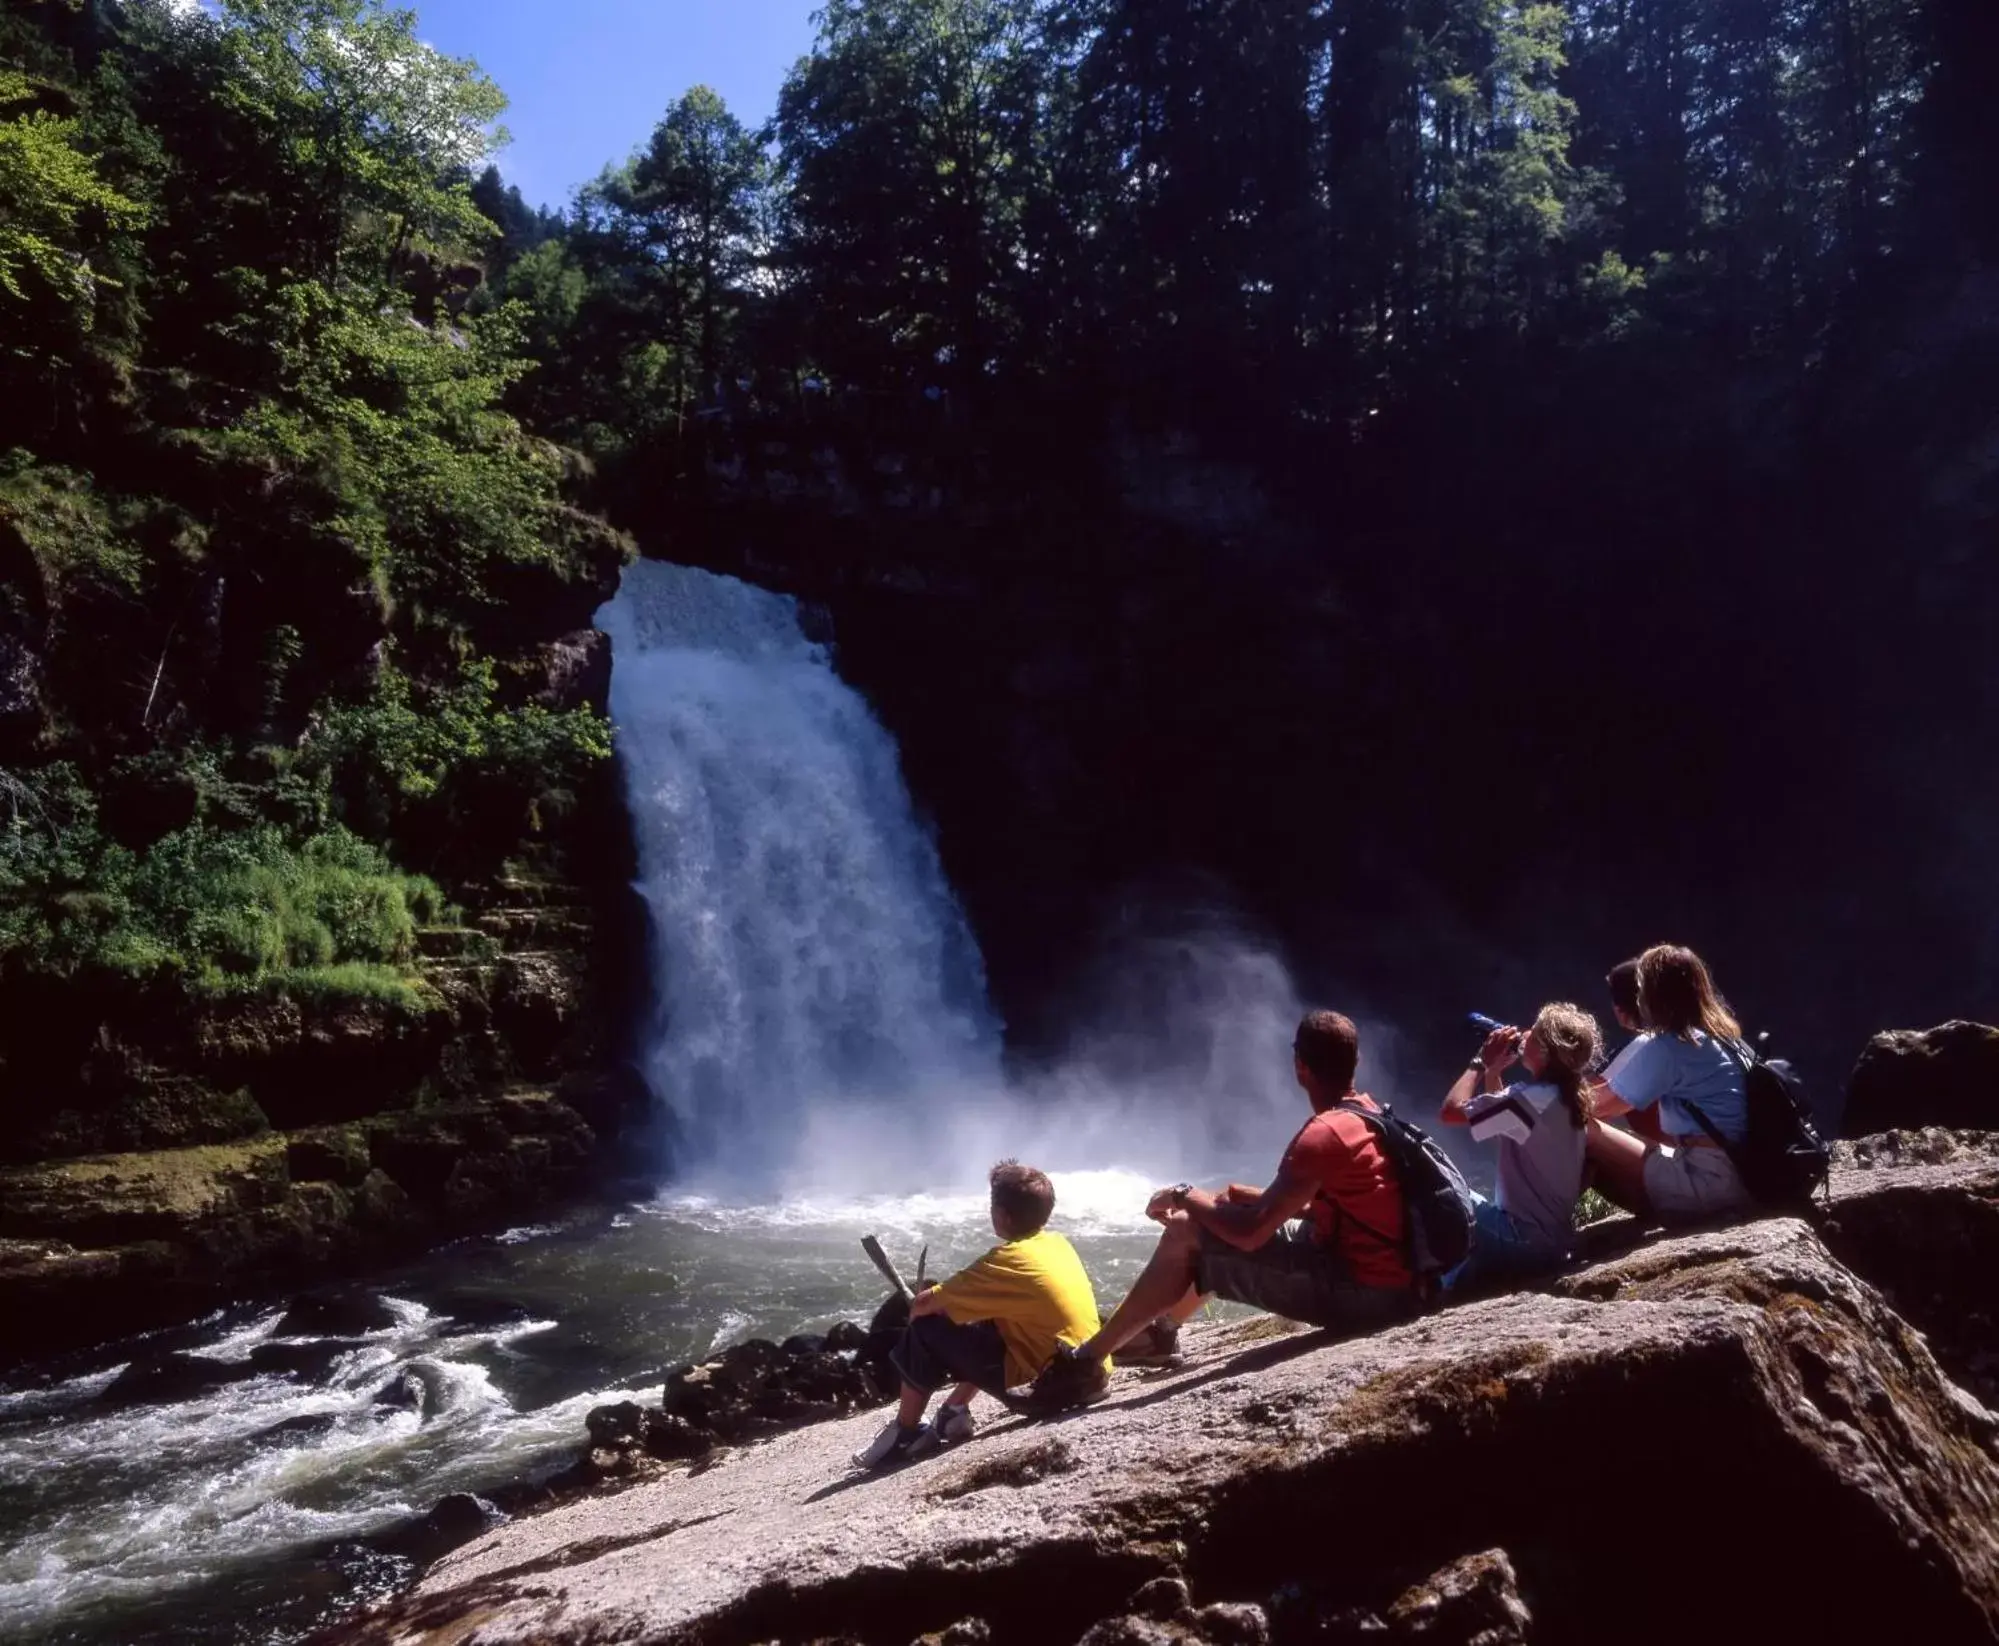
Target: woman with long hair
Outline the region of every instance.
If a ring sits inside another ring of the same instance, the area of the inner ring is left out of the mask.
[[[1508,1027],[1494,1030],[1447,1097],[1441,1117],[1444,1124],[1468,1126],[1474,1140],[1497,1145],[1495,1198],[1477,1197],[1473,1253],[1448,1281],[1456,1289],[1559,1266],[1572,1251],[1574,1207],[1580,1191],[1592,1102],[1587,1082],[1602,1054],[1602,1039],[1595,1017],[1575,1005],[1557,1002],[1543,1007],[1529,1031]],[[1517,1061],[1529,1078],[1509,1086],[1503,1075]]]
[[[1588,1138],[1588,1158],[1595,1171],[1595,1185],[1606,1197],[1635,1213],[1678,1222],[1699,1221],[1746,1210],[1753,1204],[1729,1151],[1746,1139],[1748,1119],[1740,1025],[1716,988],[1707,964],[1689,948],[1657,944],[1638,958],[1639,1005],[1646,1030],[1592,1092],[1595,1116]],[[1660,1141],[1650,1141],[1605,1123],[1641,1112],[1657,1116]]]

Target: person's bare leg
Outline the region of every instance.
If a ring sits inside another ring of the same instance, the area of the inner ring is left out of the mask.
[[[1586,1132],[1586,1158],[1595,1169],[1595,1188],[1612,1202],[1640,1216],[1650,1216],[1651,1208],[1642,1185],[1647,1144],[1628,1133],[1592,1120]]]
[[[930,1393],[905,1382],[902,1387],[897,1423],[905,1430],[915,1429],[921,1422],[931,1397]]]
[[[1177,1324],[1183,1324],[1203,1307],[1209,1299],[1195,1287],[1190,1286],[1186,1295],[1164,1313]]]
[[[1173,1217],[1167,1224],[1154,1253],[1132,1289],[1096,1335],[1078,1348],[1085,1359],[1097,1359],[1114,1354],[1159,1314],[1179,1309],[1194,1292],[1193,1283],[1198,1242],[1198,1227],[1182,1213]]]
[[[969,1410],[975,1396],[980,1392],[978,1384],[970,1382],[963,1382],[956,1386],[947,1398],[947,1403]]]

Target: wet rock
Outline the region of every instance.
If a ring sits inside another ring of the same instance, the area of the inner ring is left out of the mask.
[[[459,1330],[483,1330],[516,1325],[530,1318],[530,1310],[512,1299],[469,1290],[455,1290],[438,1295],[433,1304],[435,1311],[447,1317],[452,1327]]]
[[[1392,1638],[1425,1642],[1427,1646],[1526,1646],[1531,1639],[1532,1617],[1520,1596],[1512,1563],[1504,1551],[1496,1549],[1462,1558],[1405,1592],[1389,1607],[1386,1619]]]
[[[715,1448],[715,1439],[681,1419],[660,1413],[646,1413],[640,1432],[640,1443],[649,1456],[663,1460],[692,1460],[708,1456]]]
[[[366,1292],[328,1292],[303,1295],[292,1302],[273,1333],[274,1338],[305,1337],[358,1337],[395,1327],[399,1320],[382,1297]]]
[[[430,1392],[425,1379],[413,1368],[405,1368],[376,1390],[372,1398],[372,1404],[379,1409],[396,1410],[425,1411]]]
[[[102,1399],[108,1403],[135,1404],[168,1404],[194,1399],[253,1375],[253,1368],[246,1362],[220,1360],[178,1352],[139,1359],[128,1365],[104,1392]]]
[[[868,1331],[849,1321],[841,1321],[832,1326],[826,1335],[823,1346],[827,1352],[851,1353],[864,1349],[869,1341]]]
[[[786,1354],[776,1343],[760,1339],[752,1339],[732,1346],[724,1352],[714,1376],[718,1381],[740,1390],[753,1389],[786,1365]]]
[[[977,1617],[1001,1640],[1157,1641],[1333,1640],[1341,1634],[1289,1632],[1301,1614],[1274,1597],[1311,1588],[1314,1617],[1428,1640],[1525,1639],[1524,1594],[1538,1639],[1619,1640],[1988,1639],[1999,1625],[1999,1422],[1948,1381],[1922,1341],[1800,1221],[1774,1221],[1656,1241],[1538,1291],[1469,1303],[1371,1336],[1342,1341],[1260,1320],[1188,1332],[1186,1367],[1144,1379],[1119,1374],[1108,1401],[1050,1427],[993,1417],[970,1445],[886,1475],[854,1482],[846,1458],[879,1422],[872,1413],[809,1428],[719,1467],[556,1508],[443,1560],[409,1596],[330,1635],[338,1643],[437,1637],[477,1613],[483,1632],[559,1645],[602,1638],[910,1641]],[[1642,1482],[1643,1517],[1654,1526],[1698,1525],[1713,1547],[1747,1551],[1723,1591],[1702,1580],[1648,1582],[1634,1605],[1630,1560],[1594,1558],[1588,1504],[1606,1485],[1606,1436],[1615,1436],[1616,1480]],[[1192,1612],[1148,1616],[1131,1598],[1156,1577],[1184,1579]],[[1060,1440],[1064,1469],[1008,1471],[1008,1460]]]
[[[1928,1127],[1999,1130],[1999,1028],[1966,1021],[1953,1021],[1928,1030],[1894,1031],[1876,1035],[1863,1051],[1850,1078],[1841,1131],[1847,1137]]]
[[[708,1367],[688,1367],[669,1376],[663,1391],[663,1408],[667,1413],[699,1425],[704,1425],[729,1402],[724,1393],[713,1381]]]
[[[425,1530],[440,1544],[439,1553],[472,1540],[506,1518],[494,1505],[470,1493],[453,1493],[439,1500],[424,1518]]]
[[[358,1339],[323,1339],[306,1341],[276,1341],[257,1344],[249,1353],[249,1364],[258,1372],[293,1376],[312,1381],[323,1379],[337,1360],[364,1344]]]
[[[636,1402],[627,1401],[592,1409],[586,1416],[585,1425],[593,1446],[606,1447],[628,1440],[635,1440],[642,1434],[647,1413]]]
[[[316,1440],[322,1438],[338,1426],[341,1416],[337,1411],[302,1415],[281,1421],[258,1433],[256,1439],[275,1443]]]
[[[805,1335],[801,1334],[787,1338],[781,1346],[784,1356],[789,1359],[820,1354],[826,1349],[828,1340],[825,1336]]]
[[[442,1498],[424,1515],[375,1540],[377,1547],[423,1566],[476,1539],[509,1517],[491,1501],[468,1493],[453,1493]]]

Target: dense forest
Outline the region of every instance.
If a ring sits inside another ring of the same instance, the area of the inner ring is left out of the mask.
[[[1187,871],[1218,877],[1320,975],[1394,995],[1450,951],[1449,998],[1539,969],[1589,982],[1622,949],[1664,934],[1712,946],[1818,1045],[1880,1026],[1860,1014],[1969,1008],[1999,992],[1999,914],[1989,889],[1999,382],[1999,109],[1981,84],[1996,21],[1980,0],[834,0],[762,130],[698,87],[559,214],[526,203],[496,167],[498,90],[420,44],[415,18],[360,0],[224,0],[214,16],[154,0],[8,0],[0,59],[0,974],[143,975],[189,989],[398,987],[416,927],[553,827],[610,747],[600,716],[537,693],[529,660],[556,610],[581,625],[624,547],[734,566],[751,553],[836,609],[846,665],[885,707],[1022,1034],[1044,1036],[1109,887]]]
[[[239,4],[217,21],[171,6],[50,3],[10,4],[0,42],[0,758],[0,967],[100,985],[124,977],[206,992],[266,988],[394,996],[405,989],[417,926],[448,919],[446,888],[492,873],[608,754],[608,729],[593,709],[543,707],[519,679],[520,642],[557,606],[582,626],[625,552],[612,533],[562,502],[563,455],[505,410],[504,392],[527,368],[515,314],[455,315],[440,296],[447,270],[491,239],[463,173],[483,151],[502,99],[475,71],[422,49],[410,21],[359,5]]]

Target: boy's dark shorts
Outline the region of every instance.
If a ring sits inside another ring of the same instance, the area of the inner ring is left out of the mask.
[[[983,1391],[1002,1398],[1006,1392],[1006,1348],[997,1326],[991,1321],[956,1324],[940,1313],[913,1319],[889,1358],[906,1384],[933,1393],[961,1382],[971,1382]]]
[[[1323,1327],[1363,1329],[1400,1320],[1418,1313],[1418,1301],[1411,1288],[1365,1286],[1354,1279],[1337,1250],[1317,1244],[1311,1223],[1296,1218],[1280,1226],[1264,1245],[1250,1252],[1237,1249],[1202,1228],[1196,1257],[1195,1286],[1200,1292],[1228,1299],[1292,1320]]]

